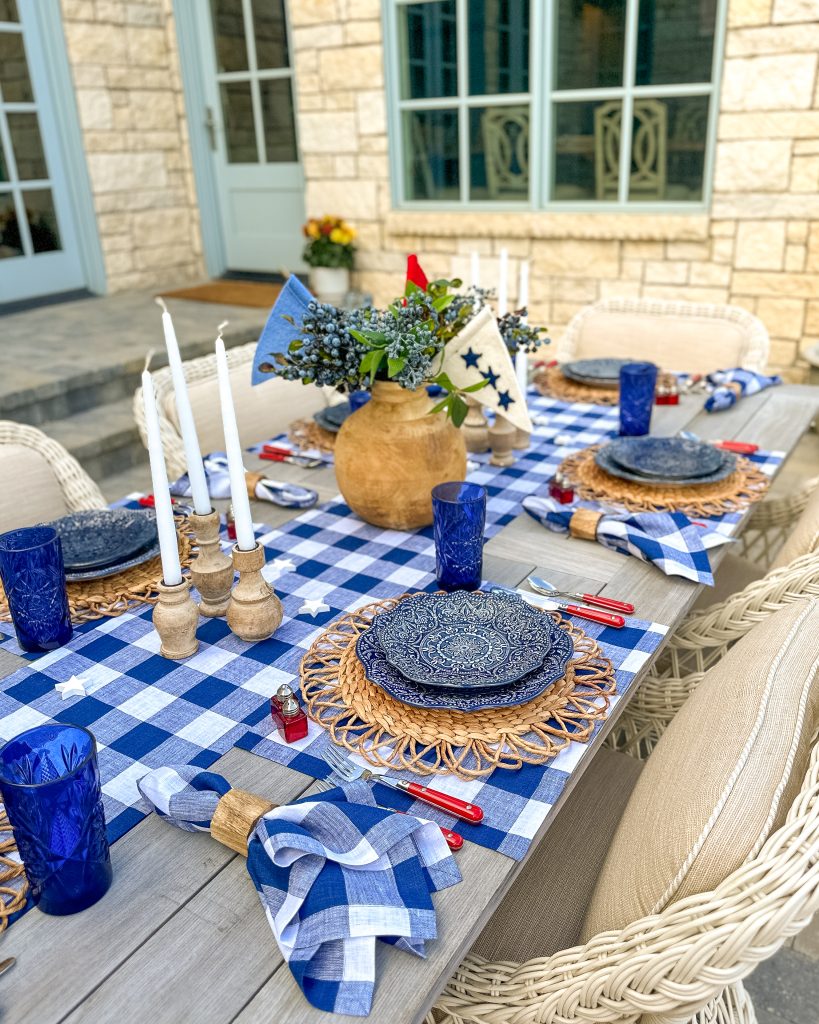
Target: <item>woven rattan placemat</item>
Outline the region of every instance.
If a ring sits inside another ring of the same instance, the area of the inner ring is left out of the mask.
[[[0,804],[0,934],[7,928],[9,918],[25,905],[28,889],[28,882],[24,874],[23,865],[10,856],[18,850],[5,811]]]
[[[498,768],[517,770],[524,764],[545,764],[572,740],[582,742],[589,738],[596,722],[607,717],[609,695],[615,691],[614,669],[595,641],[559,615],[550,612],[560,628],[571,635],[575,650],[565,676],[535,700],[521,706],[468,713],[419,709],[398,702],[368,680],[355,651],[356,640],[379,613],[393,609],[399,601],[413,598],[408,596],[374,602],[337,620],[316,639],[301,664],[301,686],[309,715],[327,729],[334,742],[358,754],[374,766],[407,769],[422,775],[450,773],[462,778],[484,777]]]
[[[559,366],[550,366],[542,369],[535,375],[533,382],[540,394],[564,401],[613,406],[617,405],[619,400],[619,388],[604,388],[594,387],[571,380],[563,375]],[[674,374],[661,371],[658,375],[657,386],[670,386],[674,381]]]
[[[293,422],[288,429],[288,438],[295,446],[301,449],[310,449],[314,448],[327,453],[333,453],[337,435],[321,427],[314,419],[300,419]]]
[[[736,471],[722,481],[689,487],[643,484],[617,478],[607,473],[596,464],[594,457],[601,445],[595,445],[568,456],[559,467],[572,483],[576,498],[620,505],[630,511],[641,512],[678,511],[689,515],[709,517],[742,510],[763,497],[770,483],[768,476],[746,459],[738,456]]]
[[[118,616],[140,605],[155,603],[158,595],[157,585],[162,577],[161,559],[158,555],[148,561],[108,577],[92,580],[68,582],[67,587],[72,623],[77,624],[101,618]],[[176,516],[181,565],[184,569],[191,564],[194,538],[187,518]],[[0,621],[11,621],[7,600],[0,582]]]

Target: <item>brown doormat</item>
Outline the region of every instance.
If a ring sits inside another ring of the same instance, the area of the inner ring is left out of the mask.
[[[163,292],[162,297],[261,308],[271,308],[283,286],[277,283],[234,280],[214,280],[202,285]]]

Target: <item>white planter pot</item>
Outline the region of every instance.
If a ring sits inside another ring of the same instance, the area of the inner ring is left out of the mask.
[[[313,293],[320,301],[338,306],[342,304],[350,288],[350,272],[347,268],[329,267],[312,267],[309,273],[310,288]]]

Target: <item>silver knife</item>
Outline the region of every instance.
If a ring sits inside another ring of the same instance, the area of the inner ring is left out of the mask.
[[[16,957],[10,957],[0,962],[0,975],[4,974],[3,973],[14,965],[16,961]]]

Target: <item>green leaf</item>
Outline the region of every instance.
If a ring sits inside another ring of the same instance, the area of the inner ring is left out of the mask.
[[[468,410],[467,403],[457,394],[450,395],[450,401],[449,414],[455,427],[460,427],[465,420]]]
[[[391,378],[395,376],[403,369],[406,364],[406,359],[402,358],[388,358],[388,374]]]
[[[448,396],[438,403],[431,409],[429,414],[434,414],[442,411],[449,406],[450,396]]]
[[[482,380],[474,384],[460,389],[459,390],[463,393],[472,393],[480,390],[488,385],[488,380]]]
[[[454,300],[455,296],[451,295],[442,295],[433,299],[432,304],[433,308],[439,312],[440,312],[447,308]]]
[[[370,382],[373,383],[385,356],[385,353],[381,350],[375,350],[371,353],[372,357],[372,363],[370,369]]]
[[[417,284],[407,279],[405,286],[404,296],[408,296],[414,293],[423,293],[424,289],[420,288]]]

